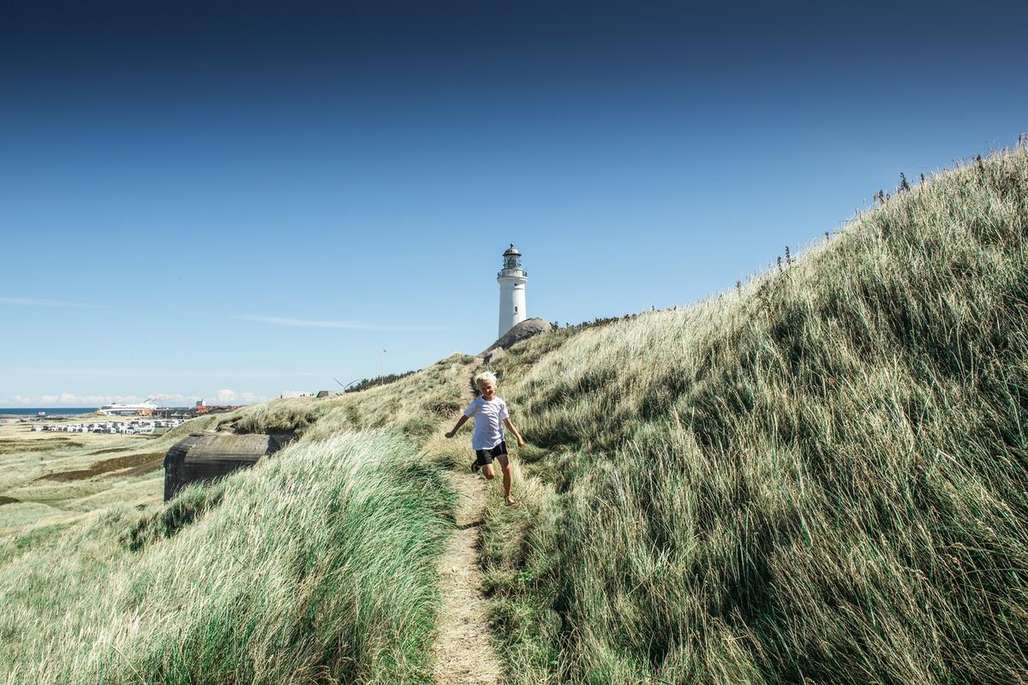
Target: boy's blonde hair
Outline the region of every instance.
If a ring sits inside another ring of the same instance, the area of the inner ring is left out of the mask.
[[[474,376],[474,381],[476,388],[481,389],[483,382],[488,381],[492,383],[495,387],[498,382],[496,375],[489,371],[484,371]]]

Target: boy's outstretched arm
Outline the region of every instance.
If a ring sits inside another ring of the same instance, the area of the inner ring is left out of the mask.
[[[522,435],[518,429],[514,425],[509,418],[503,420],[505,425],[516,437],[518,446],[521,447],[525,446],[525,441]]]
[[[459,419],[457,423],[454,427],[450,432],[446,433],[446,438],[453,438],[462,425],[468,420],[468,416],[462,415]]]

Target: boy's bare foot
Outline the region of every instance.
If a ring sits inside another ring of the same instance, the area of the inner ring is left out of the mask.
[[[506,500],[506,504],[509,506],[516,506],[516,502],[511,497],[507,497]]]

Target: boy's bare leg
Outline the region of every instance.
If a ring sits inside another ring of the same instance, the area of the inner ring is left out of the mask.
[[[500,462],[503,478],[503,484],[505,500],[508,505],[514,504],[514,501],[511,496],[512,475],[509,460],[506,455],[501,455],[497,457]]]
[[[492,464],[487,464],[482,466],[481,470],[484,477],[488,480],[492,480],[494,477],[494,473]]]

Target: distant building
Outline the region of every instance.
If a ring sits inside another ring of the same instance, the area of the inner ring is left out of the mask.
[[[514,326],[527,318],[526,296],[527,272],[522,268],[520,251],[511,243],[509,248],[503,253],[503,267],[497,276],[500,292],[499,318],[498,337],[502,337],[506,333]]]
[[[151,416],[157,408],[156,404],[148,400],[142,403],[136,404],[120,404],[116,403],[103,406],[97,410],[97,414],[115,416]]]

